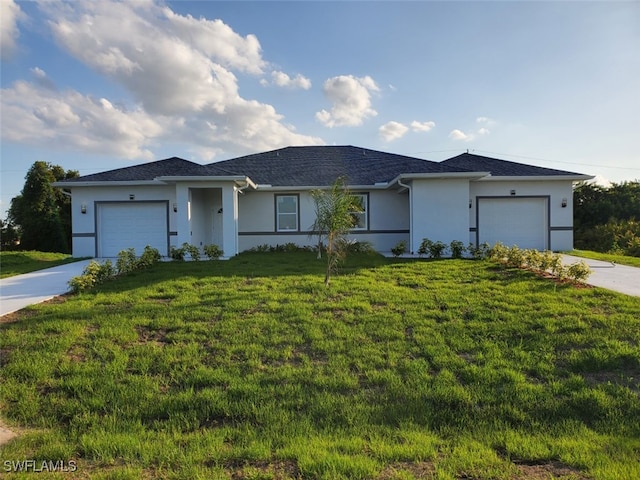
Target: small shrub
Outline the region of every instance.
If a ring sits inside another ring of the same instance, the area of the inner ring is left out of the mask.
[[[475,260],[486,260],[489,256],[490,246],[486,241],[476,246],[474,243],[470,243],[467,248],[467,250]]]
[[[180,247],[176,247],[172,245],[170,249],[170,258],[176,261],[184,261],[186,253],[184,248]]]
[[[562,263],[562,257],[558,254],[552,253],[551,256],[549,269],[552,274],[553,275],[560,279],[564,279],[566,274],[564,265]]]
[[[446,251],[447,249],[447,245],[441,241],[436,241],[431,243],[429,247],[429,251],[430,257],[437,259],[442,257]]]
[[[148,268],[160,261],[161,257],[159,250],[148,245],[146,245],[142,255],[137,261],[136,267],[139,269],[143,269]]]
[[[346,250],[347,254],[351,255],[352,254],[362,254],[371,253],[375,251],[371,243],[366,241],[346,240],[344,246]],[[311,247],[316,249],[317,247]]]
[[[463,242],[458,240],[452,240],[449,246],[451,253],[451,257],[457,259],[462,258],[463,255],[466,251],[466,249]]]
[[[525,261],[525,252],[515,245],[509,248],[507,252],[506,263],[509,267],[520,268],[524,265]]]
[[[119,252],[117,258],[116,265],[117,275],[123,275],[129,273],[137,269],[137,260],[134,248],[129,248]]]
[[[398,257],[404,254],[407,250],[407,246],[406,241],[403,240],[398,242],[395,246],[391,248],[391,251],[394,256],[394,257]]]
[[[528,249],[524,251],[524,262],[527,267],[532,270],[540,271],[541,260],[542,258],[542,253],[535,249]]]
[[[181,247],[171,246],[170,252],[170,256],[173,260],[180,261],[184,261],[187,255],[194,261],[198,261],[200,258],[200,251],[197,247],[186,242],[184,242]]]
[[[587,264],[582,260],[572,264],[566,269],[566,276],[572,280],[579,283],[583,283],[592,274],[591,270]]]
[[[542,272],[551,271],[554,261],[554,253],[548,250],[546,250],[541,253],[539,260],[539,270]]]
[[[71,279],[68,284],[73,293],[78,293],[89,289],[114,277],[116,273],[116,270],[113,266],[112,262],[108,259],[105,263],[101,264],[98,261],[92,260],[84,269],[82,274]]]
[[[421,243],[418,250],[418,255],[421,256],[429,254],[431,247],[433,243],[430,239],[426,238],[424,238]]]
[[[223,254],[223,250],[217,245],[213,244],[209,245],[205,245],[204,248],[204,252],[207,257],[212,260],[216,260],[220,258]]]
[[[500,242],[498,242],[489,249],[488,254],[489,258],[496,261],[503,263],[507,257],[509,248]]]

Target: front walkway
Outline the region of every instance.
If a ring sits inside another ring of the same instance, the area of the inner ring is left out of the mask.
[[[69,291],[68,281],[75,276],[81,275],[85,267],[91,260],[84,260],[16,276],[0,279],[0,317],[34,304],[40,303]]]

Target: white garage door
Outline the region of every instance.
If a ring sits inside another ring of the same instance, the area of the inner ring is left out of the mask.
[[[544,250],[548,248],[548,240],[549,228],[547,214],[547,198],[507,197],[505,198],[479,198],[478,203],[478,237],[480,243],[486,242],[491,245],[500,242],[508,246],[515,245],[524,249],[533,249]]]
[[[149,245],[159,250],[162,256],[166,256],[168,247],[167,202],[134,202],[129,203],[107,203],[99,204],[97,210],[97,257],[116,257],[120,251],[130,248],[134,248],[137,255],[141,255],[145,247]]]

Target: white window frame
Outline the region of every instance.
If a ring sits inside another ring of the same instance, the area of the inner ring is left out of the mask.
[[[357,226],[351,229],[354,231],[365,231],[369,229],[369,193],[352,193],[351,196],[361,198],[361,202],[363,207],[363,212],[353,212],[352,214],[359,217],[363,219],[364,226]]]
[[[299,194],[275,194],[275,220],[276,232],[297,232],[300,230],[299,211],[300,205],[299,198]],[[279,198],[288,198],[286,197],[292,198],[295,200],[296,212],[279,212]],[[285,228],[280,228],[280,219],[282,215],[291,216],[295,216],[295,229]]]

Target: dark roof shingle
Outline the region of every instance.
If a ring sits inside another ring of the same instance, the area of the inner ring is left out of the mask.
[[[541,176],[578,175],[577,173],[524,164],[467,153],[462,154],[440,162],[442,164],[451,167],[457,167],[467,169],[474,171],[487,171],[491,173],[491,176]]]
[[[467,172],[465,168],[444,165],[440,163],[406,156],[351,146],[307,146],[303,147],[288,147],[263,153],[253,154],[208,165],[230,175],[246,175],[256,183],[277,186],[320,186],[333,184],[338,177],[343,177],[349,185],[372,185],[376,183],[389,182],[402,173],[428,173]]]
[[[152,180],[160,176],[190,176],[207,175],[207,169],[202,165],[176,157],[166,159],[107,171],[83,176],[65,181],[71,183],[76,182],[139,181]]]

